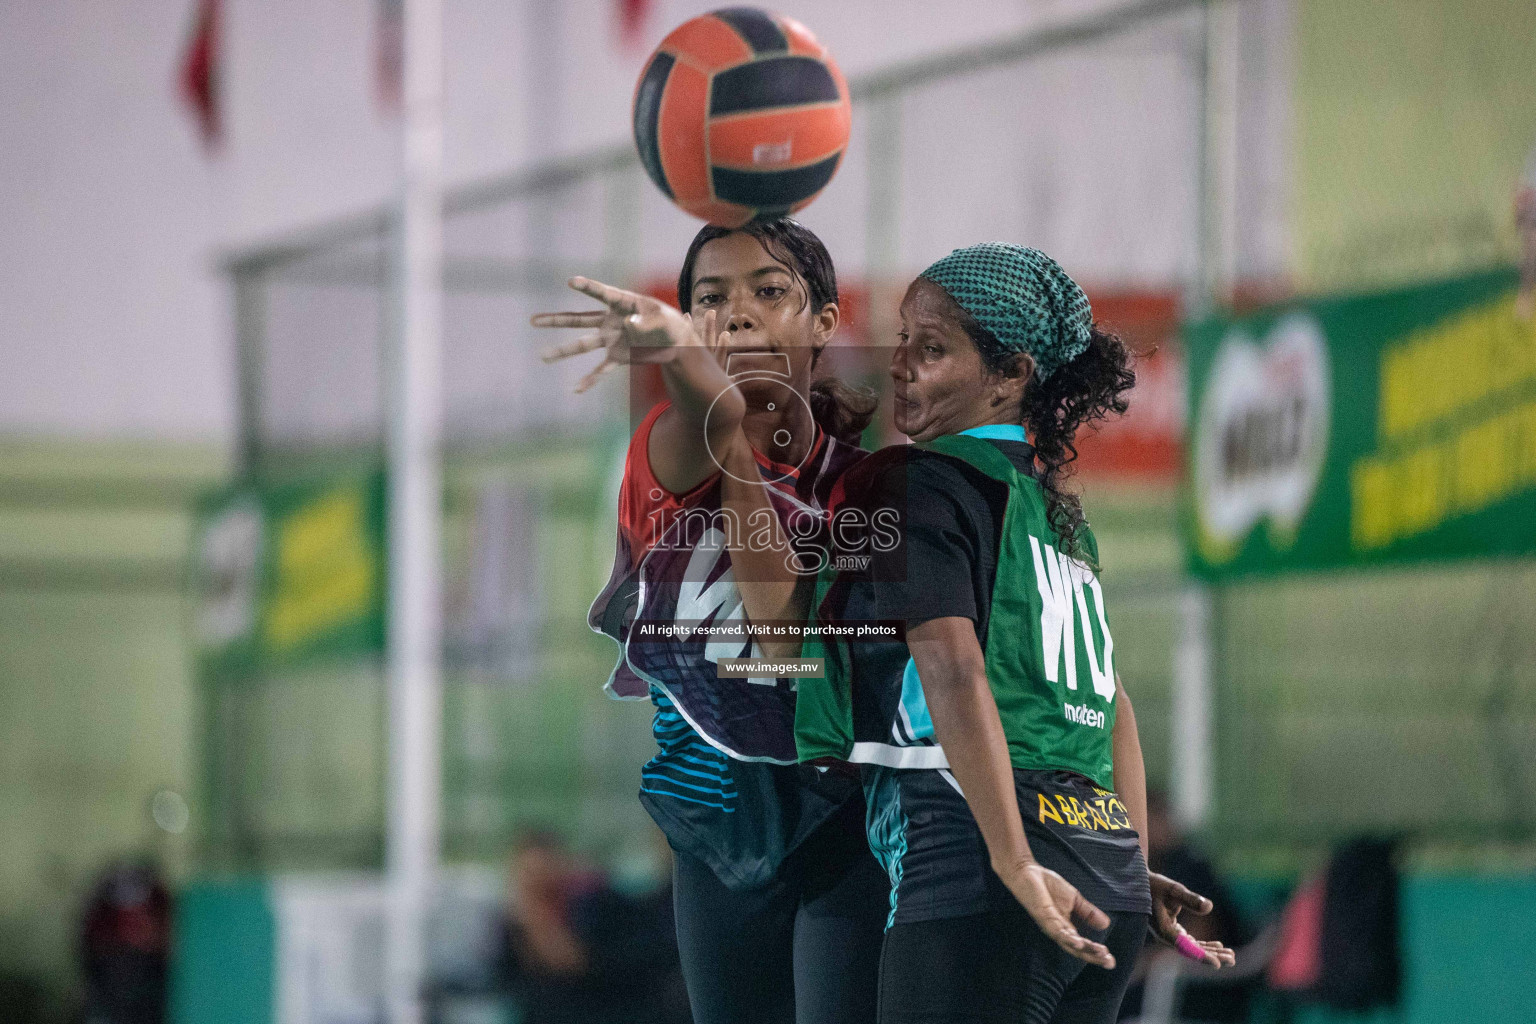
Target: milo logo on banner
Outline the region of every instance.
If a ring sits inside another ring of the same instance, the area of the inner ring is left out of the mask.
[[[1253,338],[1243,326],[1235,326],[1224,335],[1210,367],[1193,436],[1192,466],[1196,525],[1195,538],[1202,557],[1213,564],[1231,560],[1254,527],[1267,520],[1273,545],[1288,546],[1316,491],[1328,447],[1331,385],[1327,345],[1321,328],[1310,313],[1295,313],[1282,318],[1261,338]]]
[[[1236,318],[1215,316],[1186,328],[1191,418],[1189,437],[1190,503],[1184,526],[1190,569],[1210,581],[1264,573],[1411,562],[1429,558],[1528,555],[1536,551],[1536,320],[1520,316],[1515,304],[1518,276],[1512,267],[1376,292],[1298,300]]]

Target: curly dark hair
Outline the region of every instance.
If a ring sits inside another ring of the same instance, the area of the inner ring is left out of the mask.
[[[817,312],[829,303],[836,304],[839,300],[834,263],[824,244],[814,233],[791,217],[751,221],[738,229],[707,225],[697,233],[686,252],[677,287],[678,307],[686,312],[690,310],[695,265],[700,251],[708,242],[739,232],[755,238],[767,252],[793,271],[803,281],[810,307]],[[841,442],[856,446],[876,411],[879,398],[871,391],[852,387],[833,377],[822,377],[811,381],[809,399],[813,418],[821,429]]]
[[[1128,392],[1136,382],[1132,354],[1120,337],[1094,322],[1087,349],[1044,380],[1032,376],[1026,387],[1023,401],[1022,420],[1034,449],[1039,482],[1044,493],[1048,519],[1064,550],[1075,557],[1085,557],[1079,538],[1085,519],[1079,495],[1067,487],[1077,453],[1075,436],[1082,425],[1128,410]],[[1018,372],[1017,353],[1005,349],[994,335],[952,299],[956,321],[973,341],[988,372],[1012,376]]]

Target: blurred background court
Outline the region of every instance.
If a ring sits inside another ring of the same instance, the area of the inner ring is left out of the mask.
[[[1149,770],[1256,926],[1275,919],[1288,893],[1346,839],[1382,835],[1400,841],[1402,998],[1371,1021],[1536,1021],[1536,358],[1447,413],[1448,444],[1476,464],[1482,503],[1413,511],[1416,489],[1385,490],[1376,533],[1342,513],[1343,546],[1270,520],[1230,548],[1202,544],[1202,490],[1189,471],[1214,356],[1234,330],[1259,343],[1286,309],[1325,324],[1333,425],[1385,404],[1349,352],[1415,338],[1484,309],[1509,320],[1513,367],[1536,335],[1512,304],[1536,231],[1516,217],[1536,181],[1536,13],[1527,0],[1151,0],[890,0],[779,4],[828,44],[854,89],[854,138],[836,179],[801,218],[832,250],[845,300],[844,346],[882,346],[905,282],[950,248],[996,237],[1054,254],[1144,357],[1131,415],[1083,445],[1081,488],[1103,554],[1119,670],[1135,700]],[[324,1023],[380,1020],[381,874],[386,853],[385,478],[399,116],[398,2],[69,1],[0,7],[0,810],[0,1020],[83,1020],[95,887],[114,861],[152,863],[174,907],[162,948],[169,972],[168,1020]],[[646,181],[628,137],[631,89],[647,55],[669,28],[711,6],[662,0],[444,0],[442,884],[428,944],[431,972],[468,991],[482,984],[511,846],[531,828],[553,830],[618,892],[655,892],[665,868],[635,790],[653,746],[648,709],[602,695],[615,646],[586,628],[585,611],[611,567],[615,494],[624,446],[650,385],[614,373],[593,393],[570,393],[587,365],[541,366],[529,313],[570,307],[562,281],[574,272],[667,296],[695,224]],[[1311,487],[1358,496],[1385,453],[1327,451]],[[515,1020],[511,1007],[465,995],[441,1019]],[[886,403],[866,443],[893,443]],[[1254,1002],[1255,1020],[1289,1012],[1270,994]],[[882,377],[846,355],[848,373],[879,389]],[[1485,414],[1528,426],[1477,435]],[[1445,388],[1480,371],[1452,360]],[[1333,1020],[1332,1011],[1299,1005],[1296,1020]]]

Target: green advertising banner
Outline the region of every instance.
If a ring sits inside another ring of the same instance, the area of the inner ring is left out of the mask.
[[[385,587],[385,485],[382,470],[276,486],[241,485],[208,497],[199,508],[194,565],[197,606],[196,637],[205,666],[217,670],[254,672],[292,666],[317,658],[374,655],[383,650]]]
[[[1536,323],[1515,314],[1516,275],[1501,271],[1385,292],[1291,303],[1239,318],[1210,318],[1186,328],[1190,419],[1187,450],[1189,499],[1184,523],[1190,572],[1212,581],[1279,572],[1536,552]]]

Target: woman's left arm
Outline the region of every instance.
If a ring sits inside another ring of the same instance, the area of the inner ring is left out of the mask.
[[[1132,825],[1137,831],[1144,858],[1149,856],[1144,762],[1133,707],[1117,673],[1116,678],[1116,715],[1112,733],[1113,780],[1117,794],[1126,807]]]
[[[1199,960],[1214,968],[1235,965],[1235,954],[1220,942],[1195,940],[1176,919],[1183,909],[1201,916],[1210,913],[1213,905],[1209,899],[1194,892],[1175,880],[1149,870],[1153,910],[1152,927],[1158,936],[1188,958]],[[1145,769],[1133,705],[1117,674],[1116,679],[1116,715],[1112,733],[1112,751],[1115,788],[1138,834],[1144,857],[1148,856],[1148,832]]]

